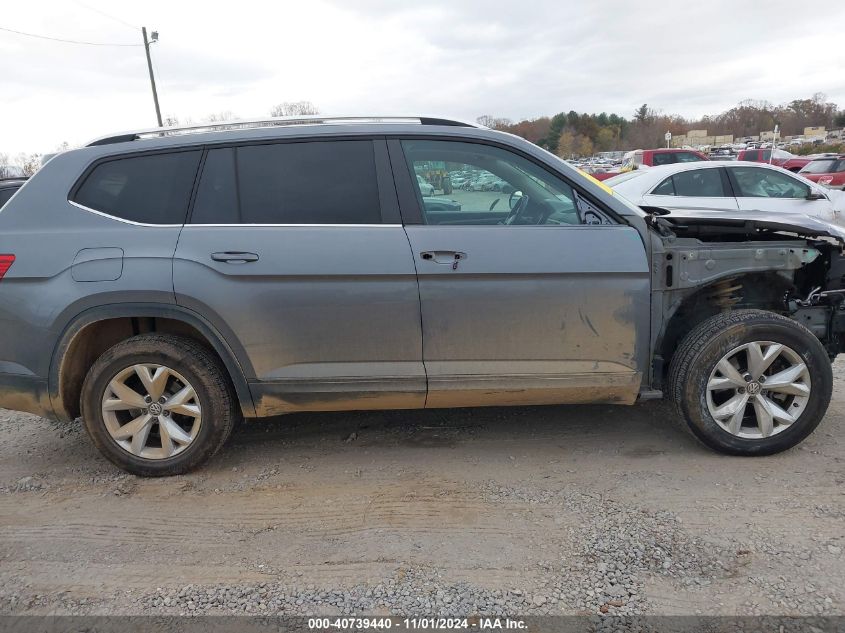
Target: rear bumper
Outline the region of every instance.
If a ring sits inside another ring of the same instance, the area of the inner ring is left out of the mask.
[[[53,418],[54,414],[50,402],[46,381],[34,376],[16,374],[0,373],[0,408],[31,413],[44,417]]]

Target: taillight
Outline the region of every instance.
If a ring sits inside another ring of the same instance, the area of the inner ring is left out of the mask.
[[[0,280],[2,280],[6,273],[14,262],[15,260],[15,254],[0,254]]]

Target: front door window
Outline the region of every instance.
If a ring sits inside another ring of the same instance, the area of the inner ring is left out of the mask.
[[[737,167],[730,169],[736,184],[737,197],[772,198],[791,199],[806,198],[810,193],[810,188],[799,180],[776,170],[756,167]]]
[[[462,142],[418,140],[409,140],[402,143],[423,215],[424,223],[430,225],[561,225],[598,224],[606,223],[601,213],[576,194],[572,187],[559,177],[518,155],[496,147]],[[451,192],[447,194],[443,188],[435,188],[435,183],[451,182]]]

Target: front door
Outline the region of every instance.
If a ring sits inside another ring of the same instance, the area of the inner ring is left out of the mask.
[[[416,204],[423,223],[405,225],[417,267],[422,310],[423,356],[429,382],[428,407],[471,406],[526,403],[605,402],[632,402],[638,394],[647,351],[650,288],[649,271],[644,245],[637,230],[613,219],[562,178],[525,157],[495,146],[453,141],[407,140],[391,144],[391,155],[399,189],[406,182],[417,194],[402,198],[403,206]],[[497,183],[495,187],[454,191],[448,195],[422,196],[415,176],[438,170],[476,181]]]
[[[173,276],[177,302],[208,318],[223,334],[243,365],[259,416],[301,410],[333,410],[420,407],[424,405],[426,384],[422,358],[418,291],[413,258],[401,223],[384,141],[358,140],[279,142],[212,149],[207,152],[191,216],[180,237],[174,259]]]
[[[821,197],[811,198],[810,194],[815,192],[813,188],[801,180],[776,168],[737,165],[727,168],[731,178],[740,209],[748,211],[762,211],[776,213],[796,213],[814,216],[829,222],[837,221],[832,204],[825,193],[821,193]]]

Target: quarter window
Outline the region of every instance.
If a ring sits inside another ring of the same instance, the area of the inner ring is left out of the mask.
[[[672,177],[670,176],[661,182],[652,192],[653,195],[657,195],[674,196],[675,194],[674,186]]]
[[[316,141],[267,144],[209,150],[203,171],[191,220],[194,224],[373,224],[382,222],[372,141]]]
[[[184,223],[200,157],[201,151],[187,151],[177,153],[145,155],[106,161],[96,166],[76,192],[73,201],[88,208],[130,221],[151,224],[180,224]]]

